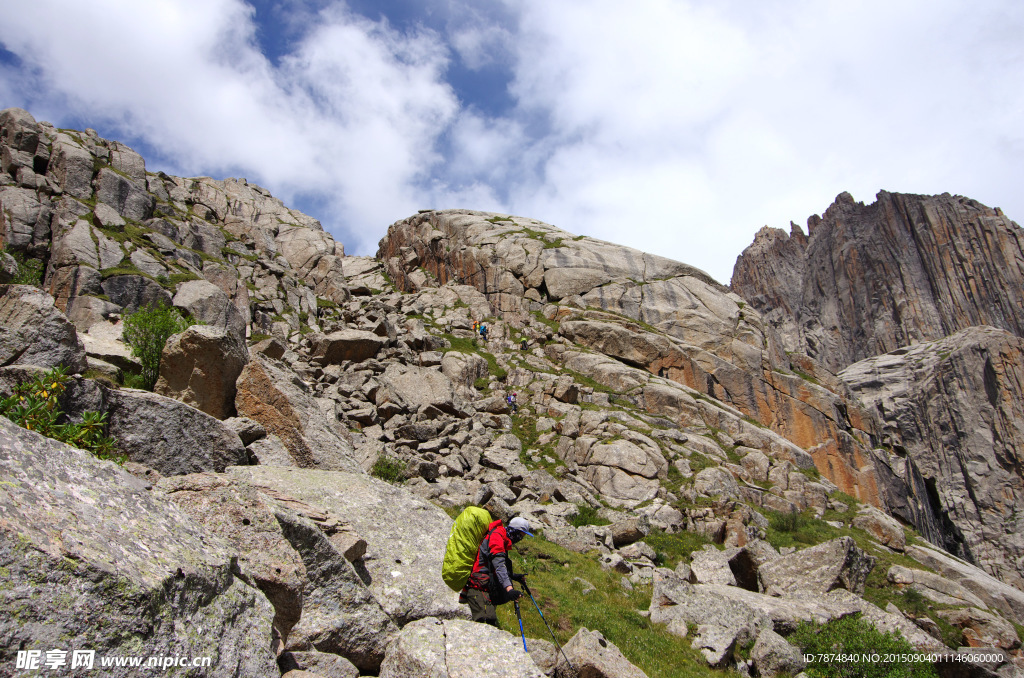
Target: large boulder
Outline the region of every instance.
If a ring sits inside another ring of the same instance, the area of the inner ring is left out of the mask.
[[[558,655],[554,675],[558,678],[647,678],[647,674],[627,660],[616,646],[609,641],[598,631],[591,631],[585,628],[580,629],[562,648],[565,656]]]
[[[583,477],[604,497],[614,505],[632,507],[654,498],[660,488],[659,474],[664,473],[667,463],[659,453],[643,448],[627,440],[618,440],[610,442],[591,445],[581,462],[585,466]]]
[[[856,593],[862,593],[868,576],[877,560],[860,549],[850,537],[841,537],[762,564],[758,570],[758,576],[764,591],[775,596],[796,591],[822,594],[837,588],[841,588]]]
[[[362,670],[378,671],[387,643],[397,630],[361,579],[342,550],[345,533],[338,530],[337,518],[288,496],[251,485],[240,478],[216,474],[196,474],[162,479],[157,487],[211,533],[218,535],[237,549],[242,567],[275,607],[275,627],[284,646],[293,651],[317,651],[341,654]],[[320,520],[316,523],[304,513]]]
[[[183,332],[169,338],[161,355],[159,377],[154,388],[155,392],[180,400],[218,419],[223,419],[233,416],[235,411],[236,381],[248,360],[248,351],[242,338],[219,327],[205,326],[192,326]]]
[[[152,217],[155,203],[154,197],[146,191],[145,179],[139,182],[131,180],[109,168],[101,168],[98,173],[93,183],[95,189],[97,202],[109,205],[125,218],[140,222]]]
[[[523,649],[520,638],[491,626],[462,620],[442,620],[434,618],[425,618],[406,625],[391,646],[381,667],[380,678],[477,678],[484,676],[491,678],[545,678],[543,674]]]
[[[799,648],[789,644],[782,636],[770,629],[763,629],[759,634],[751,651],[750,655],[759,676],[766,678],[771,678],[775,676],[790,676],[799,674],[807,665]]]
[[[108,415],[108,434],[115,439],[116,447],[132,461],[144,464],[158,471],[165,476],[211,471],[222,472],[228,466],[247,463],[246,451],[237,433],[222,422],[209,415],[179,401],[139,389],[110,389],[106,394],[106,411]]]
[[[133,313],[143,306],[165,305],[170,307],[173,297],[158,283],[141,275],[122,275],[108,278],[102,281],[102,290],[111,302],[122,308],[124,314]]]
[[[379,351],[387,342],[387,338],[364,330],[344,329],[325,335],[315,336],[312,340],[312,347],[311,360],[322,365],[338,364],[347,361],[360,362],[376,356]]]
[[[178,285],[173,301],[174,306],[182,308],[195,318],[205,324],[223,329],[241,339],[245,337],[246,325],[245,320],[231,300],[219,287],[205,280],[191,280]]]
[[[156,488],[197,523],[204,526],[206,533],[217,535],[237,551],[242,569],[267,597],[275,609],[274,628],[285,642],[293,626],[298,622],[303,611],[302,589],[307,574],[301,558],[283,535],[281,526],[275,516],[275,507],[271,501],[247,483],[220,474],[200,473],[162,478]]]
[[[73,373],[85,371],[87,364],[84,346],[78,337],[76,328],[55,306],[53,297],[35,287],[20,285],[0,285],[0,365],[27,364],[48,368],[64,365]]]
[[[293,372],[283,364],[259,354],[253,354],[237,380],[235,404],[238,415],[259,422],[268,433],[277,436],[287,449],[295,464],[300,467],[355,472],[361,472],[351,444],[342,435],[333,419],[320,408],[307,385]]]
[[[0,475],[4,480],[0,495],[0,567],[4,573],[0,601],[0,663],[13,668],[16,650],[91,649],[99,656],[170,656],[211,657],[210,676],[263,678],[278,673],[270,643],[273,609],[262,594],[238,577],[235,553],[221,540],[211,536],[172,503],[158,500],[140,482],[113,463],[98,460],[90,454],[19,428],[0,416]],[[105,676],[137,676],[137,667],[109,667]]]
[[[423,617],[468,618],[468,608],[458,605],[457,597],[443,582],[439,576],[452,521],[444,511],[404,489],[362,474],[276,467],[249,466],[230,468],[229,473],[254,485],[287,495],[311,505],[320,507],[348,521],[367,543],[366,551],[358,570],[385,612],[400,625]]]
[[[376,403],[378,407],[386,403],[392,403],[406,410],[415,412],[421,408],[433,407],[446,413],[459,414],[460,410],[452,381],[439,370],[399,364],[390,364],[380,378],[381,387],[376,393]]]
[[[719,631],[727,631],[733,643],[742,643],[754,640],[763,628],[772,628],[773,622],[768,612],[743,600],[723,596],[719,589],[732,589],[745,594],[750,592],[731,586],[692,585],[677,574],[669,570],[659,569],[655,575],[651,602],[649,610],[651,622],[685,627],[692,624],[704,629],[698,636],[718,635]]]

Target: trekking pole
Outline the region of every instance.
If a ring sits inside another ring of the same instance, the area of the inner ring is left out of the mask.
[[[528,652],[528,651],[525,639],[525,634],[522,621],[520,608],[518,600],[514,600],[513,602],[516,615],[519,622],[524,649],[524,652]]]
[[[522,580],[521,584],[523,588],[527,593],[533,602],[537,610],[545,624],[556,646],[559,650],[572,671],[576,671],[555,637],[539,606],[533,596],[527,584]]]

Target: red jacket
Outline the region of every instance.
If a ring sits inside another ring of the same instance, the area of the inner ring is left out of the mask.
[[[508,556],[508,549],[513,545],[501,520],[495,520],[490,524],[478,550],[477,557],[468,583],[468,587],[488,592],[493,588],[499,591],[504,591],[512,585],[512,566]]]

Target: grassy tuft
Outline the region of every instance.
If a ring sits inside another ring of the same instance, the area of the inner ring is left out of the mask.
[[[613,571],[604,571],[592,557],[572,552],[538,538],[528,538],[519,544],[511,555],[516,572],[527,572],[529,586],[559,644],[563,645],[582,627],[599,631],[631,661],[652,678],[695,678],[709,675],[709,669],[699,652],[690,647],[690,642],[668,633],[663,625],[653,624],[639,612],[648,609],[651,596],[651,586],[637,586],[631,593],[621,587],[622,575]],[[549,632],[529,597],[525,595],[520,602],[527,646],[533,637],[551,641]],[[512,605],[503,605],[498,608],[499,623],[503,629],[518,635],[519,627]],[[576,577],[584,579],[596,587],[595,591],[582,596]]]

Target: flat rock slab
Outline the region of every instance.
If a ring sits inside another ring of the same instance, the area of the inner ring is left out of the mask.
[[[520,638],[485,624],[459,620],[441,620],[434,618],[426,618],[408,624],[389,648],[380,673],[380,678],[479,678],[483,676],[490,678],[545,678],[543,674],[523,648]]]
[[[256,352],[242,371],[236,383],[235,405],[238,415],[247,417],[261,424],[268,433],[278,437],[298,467],[354,472],[362,470],[355,459],[352,446],[342,435],[336,422],[321,409],[308,386],[287,366]]]
[[[230,468],[227,473],[260,487],[266,487],[322,509],[348,522],[366,540],[367,548],[359,573],[385,612],[400,625],[425,617],[468,618],[468,607],[458,605],[457,596],[443,582],[440,575],[447,540],[453,522],[444,511],[402,488],[362,474],[313,470],[255,466]]]
[[[758,570],[758,575],[765,591],[770,594],[779,595],[792,592],[823,593],[839,588],[858,593],[863,593],[866,580],[875,563],[875,558],[864,553],[850,537],[841,537],[764,563]]]
[[[360,330],[346,329],[336,331],[329,334],[316,336],[313,340],[312,359],[322,365],[339,364],[345,361],[351,361],[360,362],[376,356],[379,351],[387,342],[387,337],[381,337],[371,332]]]
[[[238,434],[224,423],[201,411],[172,398],[136,389],[109,389],[106,394],[109,434],[115,439],[118,450],[128,455],[129,459],[155,469],[165,476],[211,471],[223,472],[227,466],[246,463],[247,455]]]
[[[213,664],[206,675],[261,678],[278,673],[270,648],[272,607],[261,593],[234,576],[235,555],[221,540],[204,535],[202,528],[174,506],[150,494],[143,483],[113,464],[16,426],[0,416],[0,569],[4,574],[0,584],[0,666],[14,667],[14,650],[93,649],[99,657],[138,655],[210,657]],[[138,676],[138,668],[109,669],[105,676]]]

